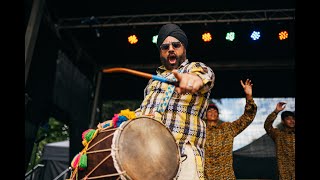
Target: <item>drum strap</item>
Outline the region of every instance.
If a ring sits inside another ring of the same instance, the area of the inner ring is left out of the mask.
[[[157,113],[158,111],[161,115],[164,112],[168,104],[169,100],[170,100],[175,88],[175,86],[170,84],[169,84],[165,93],[165,96],[161,101],[157,109]],[[176,78],[174,77],[171,79],[174,81],[176,81]],[[178,72],[181,73],[181,71],[184,69],[179,69]]]
[[[158,112],[163,113],[165,110],[172,95],[175,87],[174,85],[168,85],[168,87],[165,93],[165,97],[161,100],[161,102],[158,107],[157,110]]]

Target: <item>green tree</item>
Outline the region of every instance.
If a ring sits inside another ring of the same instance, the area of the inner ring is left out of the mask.
[[[50,117],[47,124],[46,124],[38,129],[37,135],[37,139],[41,138],[42,137],[46,137],[41,141],[39,143],[37,148],[36,142],[34,145],[32,153],[32,156],[29,163],[28,169],[27,171],[31,170],[34,166],[40,163],[43,151],[45,145],[49,143],[62,141],[70,139],[69,138],[69,126],[59,121],[52,117]]]

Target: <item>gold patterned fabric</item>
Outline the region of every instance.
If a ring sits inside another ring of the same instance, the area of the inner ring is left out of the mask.
[[[206,126],[206,136],[207,134],[205,145],[205,179],[210,180],[235,180],[236,178],[234,173],[233,164],[233,157],[232,155],[234,138],[239,134],[247,127],[249,126],[254,119],[257,111],[257,107],[254,100],[246,100],[246,103],[244,113],[240,117],[240,118],[232,122],[225,122],[221,123],[216,126]]]
[[[274,141],[275,142],[276,154],[278,168],[279,178],[281,180],[295,180],[295,129],[291,129],[284,127],[284,129],[282,129],[274,128],[272,125],[277,116],[277,112],[271,112],[273,113],[269,114],[265,122],[264,127],[267,133]]]
[[[200,180],[204,180],[204,154],[205,130],[205,123],[203,120],[208,103],[208,101],[214,82],[215,77],[213,71],[203,63],[199,62],[193,62],[189,63],[186,59],[177,70],[183,73],[190,73],[198,75],[203,81],[204,85],[198,92],[193,94],[189,93],[183,94],[179,94],[174,91],[164,111],[157,111],[158,107],[161,103],[167,92],[168,84],[163,82],[157,81],[151,79],[145,89],[144,94],[144,99],[140,106],[136,111],[137,116],[142,115],[151,115],[155,117],[155,119],[160,121],[166,125],[171,131],[176,140],[176,141],[179,146],[181,154],[184,154],[184,150],[187,143],[190,143],[196,158],[197,170]],[[171,79],[175,76],[169,71],[164,68],[164,66],[160,66],[157,70],[157,75]]]

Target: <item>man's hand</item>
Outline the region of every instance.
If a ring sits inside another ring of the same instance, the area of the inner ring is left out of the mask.
[[[277,113],[285,109],[287,103],[283,102],[278,102],[280,103],[277,103],[275,111]]]
[[[244,84],[242,80],[240,80],[240,82],[243,88],[246,95],[246,99],[252,99],[252,88],[253,84],[252,84],[250,79],[246,79],[245,83]]]
[[[185,73],[180,73],[176,70],[173,70],[172,72],[177,80],[179,81],[179,87],[176,87],[175,90],[180,94],[190,93],[194,93],[198,91],[203,85],[203,83],[202,79],[198,76],[193,74]]]

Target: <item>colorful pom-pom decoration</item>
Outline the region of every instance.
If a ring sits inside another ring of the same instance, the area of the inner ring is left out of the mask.
[[[118,118],[118,114],[114,114],[113,118],[112,119],[112,123],[114,127],[117,127],[116,123],[117,123]]]
[[[74,157],[71,163],[71,167],[74,169],[78,168],[80,170],[85,170],[83,169],[87,168],[88,162],[86,151],[90,141],[97,136],[98,133],[101,127],[99,127],[98,130],[93,129],[89,129],[83,132],[82,135],[82,143],[85,147],[83,150]],[[128,109],[124,109],[126,110],[121,110],[119,114],[114,114],[113,118],[104,124],[103,124],[102,128],[111,127],[118,127],[124,122],[128,120],[132,120],[132,119],[136,118],[135,112]],[[83,178],[86,179],[87,179],[87,177]]]
[[[124,109],[126,110],[121,110],[119,114],[114,114],[114,117],[112,119],[112,123],[114,128],[118,127],[124,122],[128,120],[134,119],[136,116],[134,111],[130,111],[129,109]]]
[[[93,140],[94,135],[95,137],[96,131],[95,129],[89,129],[87,130],[82,133],[82,139],[83,139],[82,143],[85,147],[92,138]]]
[[[118,127],[124,122],[128,120],[129,119],[125,116],[118,116],[118,121],[116,123],[116,127]]]
[[[81,154],[79,153],[76,155],[75,155],[71,163],[71,167],[74,169],[76,169],[77,165],[78,166]]]
[[[128,117],[126,118],[130,120],[135,118],[136,116],[134,111],[130,111],[129,109],[124,109],[126,110],[121,110],[119,114],[119,116],[123,116]]]
[[[71,163],[71,167],[74,169],[76,169],[78,166],[79,170],[85,170],[83,169],[87,168],[87,154],[83,153],[78,153],[73,159]]]
[[[85,130],[82,134],[82,140],[86,139],[85,138],[85,135],[92,129],[89,129]]]
[[[83,169],[87,168],[87,154],[82,154],[80,157],[78,165],[79,166],[79,170],[85,170]]]
[[[88,142],[92,139],[94,135],[96,130],[92,129],[86,133],[85,136],[86,141],[88,141]]]

